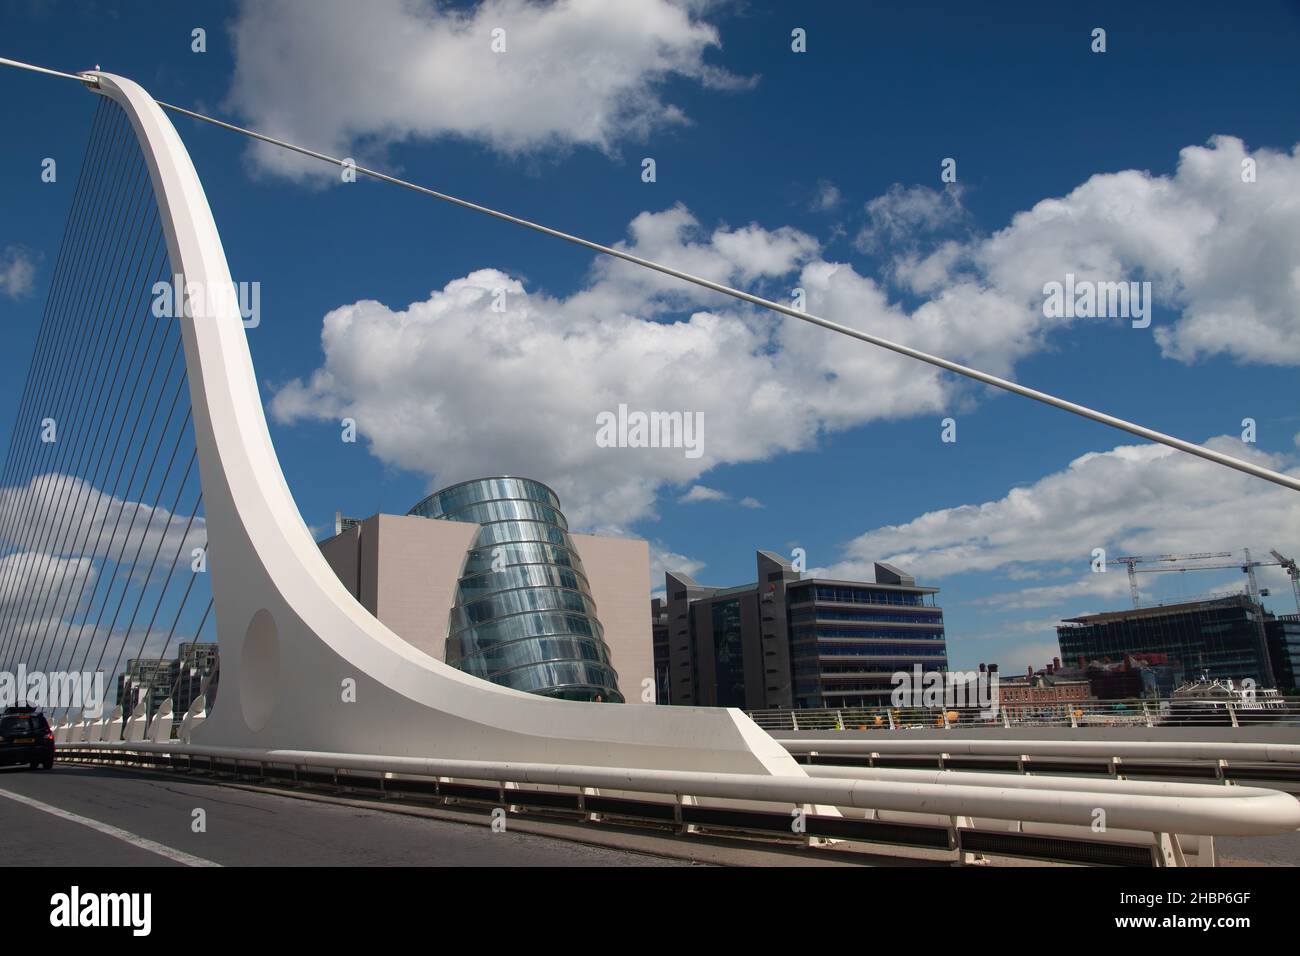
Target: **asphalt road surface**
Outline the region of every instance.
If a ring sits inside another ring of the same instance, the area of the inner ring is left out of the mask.
[[[517,832],[496,832],[485,826],[389,812],[362,806],[313,801],[220,785],[205,778],[134,773],[110,768],[56,764],[52,771],[0,768],[0,864],[9,865],[98,866],[292,865],[307,866],[689,866],[689,861]],[[1300,832],[1278,836],[1216,840],[1221,865],[1300,866]],[[720,856],[715,862],[755,865],[796,862],[745,853]],[[194,820],[201,809],[206,831],[195,833]],[[897,858],[886,862],[897,866],[921,863]]]
[[[307,866],[639,866],[690,865],[680,861],[510,831],[494,832],[486,827],[310,801],[217,785],[203,780],[137,774],[110,769],[56,764],[52,771],[0,768],[0,858],[7,865],[96,866],[292,865]],[[202,810],[207,832],[194,832],[195,810]],[[40,809],[33,802],[62,813]]]

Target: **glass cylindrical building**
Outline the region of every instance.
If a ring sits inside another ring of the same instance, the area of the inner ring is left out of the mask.
[[[410,514],[427,518],[478,523],[480,527],[465,560],[450,618],[445,657],[446,663],[498,684],[533,693],[573,700],[623,701],[586,576],[555,492],[540,482],[515,476],[469,480],[434,493],[411,509]]]

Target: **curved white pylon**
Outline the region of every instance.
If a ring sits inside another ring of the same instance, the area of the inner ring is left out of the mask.
[[[174,273],[185,283],[188,310],[181,320],[209,543],[208,559],[220,645],[221,673],[217,704],[194,734],[196,743],[226,746],[686,770],[706,770],[806,776],[787,752],[739,710],[566,702],[518,692],[469,676],[432,658],[396,636],[355,601],[325,561],[297,510],[273,449],[223,247],[197,173],[174,127],[144,89],[125,78],[98,72],[99,91],[121,105],[130,119],[149,167]],[[343,690],[354,681],[355,703]]]

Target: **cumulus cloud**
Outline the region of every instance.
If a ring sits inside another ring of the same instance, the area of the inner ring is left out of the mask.
[[[1094,598],[1109,606],[1113,606],[1116,600],[1129,593],[1129,586],[1124,568],[1110,568],[1107,573],[1088,573],[1068,583],[1057,585],[1047,585],[994,594],[972,602],[978,605],[1009,610],[1058,606],[1080,598]],[[1119,572],[1111,574],[1110,569]]]
[[[944,407],[948,388],[936,373],[877,350],[848,348],[792,319],[780,319],[737,306],[715,294],[660,287],[657,277],[598,261],[586,286],[563,300],[526,288],[520,280],[496,269],[478,270],[399,310],[369,299],[334,309],[322,322],[323,365],[307,378],[288,382],[274,395],[269,408],[278,422],[356,418],[361,436],[384,461],[429,475],[439,484],[488,473],[519,471],[546,481],[558,490],[576,527],[626,524],[651,515],[661,485],[688,485],[717,464],[766,459],[777,453],[813,447],[821,433],[876,419]],[[816,259],[816,243],[798,231],[750,226],[703,231],[687,210],[679,207],[635,217],[624,247],[727,282],[797,273],[812,307],[856,325],[906,338],[909,323],[872,282],[846,266]],[[679,448],[609,448],[596,445],[597,415],[622,406],[646,412],[673,411],[704,416],[702,455],[690,458]],[[668,309],[685,309],[687,318],[669,321]],[[506,311],[492,310],[502,293]]]
[[[872,529],[847,544],[847,559],[829,569],[832,576],[851,577],[870,572],[871,562],[880,559],[903,567],[923,580],[936,580],[971,572],[1012,572],[1065,563],[1079,569],[1072,581],[1021,589],[984,598],[980,603],[1005,609],[1043,607],[1094,596],[1103,607],[1128,591],[1125,567],[1111,563],[1104,574],[1091,571],[1092,551],[1102,547],[1110,558],[1128,554],[1194,553],[1250,547],[1260,555],[1300,539],[1300,505],[1294,492],[1159,445],[1123,446],[1078,457],[1065,468],[991,501],[928,512],[904,524]],[[1225,435],[1208,440],[1208,446],[1290,474],[1300,474],[1296,462],[1279,455],[1270,455]]]
[[[660,541],[649,542],[650,555],[650,584],[653,597],[664,597],[665,573],[670,572],[685,574],[693,577],[707,565],[703,562],[672,551]]]
[[[718,464],[750,462],[816,446],[822,436],[877,421],[950,411],[975,395],[966,384],[903,357],[854,343],[616,260],[599,258],[578,290],[557,298],[493,267],[474,271],[403,307],[366,299],[337,308],[323,318],[321,367],[279,389],[269,407],[277,421],[357,419],[364,439],[384,462],[428,475],[433,485],[505,470],[531,474],[557,487],[576,527],[629,524],[653,516],[663,486],[689,487]],[[827,260],[817,238],[787,226],[704,226],[684,205],[636,215],[620,248],[728,284],[745,285],[781,299],[800,286],[809,312],[1012,378],[1020,360],[1047,347],[1051,335],[1075,319],[1044,317],[1042,285],[1069,272],[1107,282],[1145,276],[1156,286],[1156,334],[1168,356],[1189,360],[1206,350],[1186,350],[1178,343],[1210,341],[1195,330],[1232,283],[1256,337],[1237,351],[1240,358],[1300,362],[1300,325],[1283,305],[1295,291],[1292,262],[1300,261],[1300,216],[1272,212],[1296,207],[1300,155],[1257,151],[1258,182],[1240,182],[1241,142],[1220,136],[1207,146],[1184,149],[1175,175],[1161,177],[1134,171],[1095,176],[1063,198],[1042,201],[993,235],[931,244],[928,253],[900,242],[885,284],[860,273],[851,264]],[[624,405],[639,410],[703,415],[703,454],[692,459],[676,448],[607,448],[594,442],[596,416]],[[897,193],[875,208],[882,229],[927,231],[950,198]],[[1183,474],[1182,456],[1157,462],[1158,448],[1111,451],[1103,467]],[[1105,528],[1083,511],[1073,532],[1094,539]],[[1252,218],[1285,256],[1261,248],[1255,233],[1240,224]],[[949,556],[955,562],[983,544],[953,542]],[[896,296],[900,284],[922,301],[905,307]],[[1233,281],[1218,264],[1240,263],[1244,278]],[[883,541],[873,557],[906,550]],[[1224,475],[1208,485],[1228,489],[1236,479]],[[1236,455],[1260,454],[1232,443]],[[1238,348],[1228,335],[1215,347]],[[503,293],[508,309],[492,310]]]
[[[753,223],[737,228],[723,226],[707,231],[682,203],[658,212],[642,212],[628,224],[628,240],[615,243],[614,247],[721,284],[744,284],[786,276],[805,263],[813,261],[820,249],[817,239],[788,225],[770,230]],[[600,257],[593,262],[591,283],[568,302],[572,307],[591,312],[616,312],[655,316],[696,305],[728,305],[728,300],[695,285],[610,257]]]
[[[186,557],[191,549],[206,544],[206,531],[203,517],[197,514],[191,525],[189,515],[174,514],[161,506],[152,506],[104,493],[82,478],[57,473],[35,475],[23,485],[0,488],[0,541],[20,548],[56,551],[61,555],[131,561],[136,552],[142,555],[141,563],[146,569],[154,554],[169,565],[176,553]],[[21,529],[21,534],[3,533],[5,529]]]
[[[1067,272],[1089,281],[1151,281],[1154,295],[1154,334],[1165,356],[1187,362],[1218,354],[1265,364],[1300,363],[1300,326],[1295,309],[1300,287],[1300,145],[1288,153],[1263,148],[1249,153],[1240,138],[1217,135],[1206,145],[1183,148],[1174,175],[1160,176],[1137,170],[1095,175],[1064,197],[1043,200],[991,236],[943,244],[930,252],[901,254],[893,274],[914,293],[930,295],[933,308],[942,316],[959,310],[992,308],[1004,317],[998,332],[1020,352],[1064,319],[1045,320],[1042,313],[1044,283],[1063,280]],[[1243,161],[1255,161],[1257,181],[1242,182]]]
[[[63,558],[38,552],[18,551],[0,557],[0,619],[12,622],[30,622],[31,626],[43,626],[57,616],[55,607],[44,596],[50,594],[75,593],[94,580],[95,570],[89,558]]]
[[[173,653],[199,623],[207,601],[205,580],[195,589],[189,567],[192,549],[206,545],[206,529],[202,515],[194,518],[105,493],[84,480],[60,473],[34,475],[26,484],[0,488],[0,544],[9,552],[0,558],[0,620],[7,621],[10,653],[30,667],[104,666],[109,687],[130,657],[156,657],[166,649]],[[174,563],[185,573],[168,574]]]
[[[736,76],[705,61],[707,51],[721,46],[717,28],[697,16],[703,5],[665,0],[623,0],[616,4],[586,0],[540,3],[529,0],[485,0],[467,9],[425,0],[369,0],[364,6],[337,0],[261,0],[243,3],[234,24],[235,72],[227,103],[258,130],[343,157],[408,139],[457,136],[509,154],[584,145],[611,153],[622,138],[642,139],[653,131],[688,123],[688,116],[662,94],[666,80],[684,78],[718,90],[749,88],[756,80]],[[293,155],[270,147],[256,147],[253,154],[260,169],[297,178],[310,168]],[[505,52],[493,52],[495,30],[504,30]]]
[[[14,245],[8,245],[0,253],[0,294],[12,298],[20,298],[30,294],[33,288],[35,275],[35,263],[31,254],[24,248]]]

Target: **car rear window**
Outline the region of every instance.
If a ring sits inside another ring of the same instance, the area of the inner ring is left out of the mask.
[[[0,736],[16,736],[33,735],[41,731],[40,718],[32,717],[19,717],[15,716],[0,719]]]

